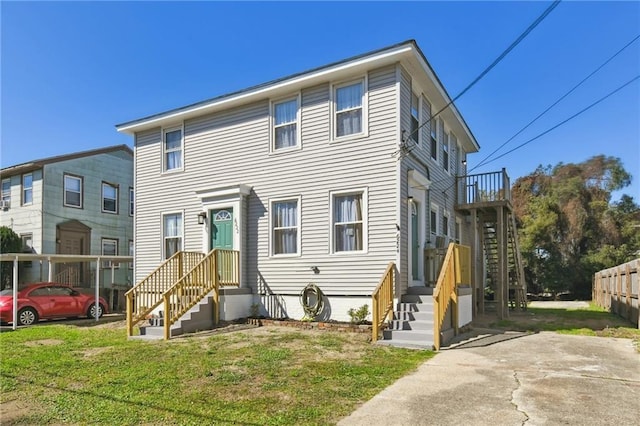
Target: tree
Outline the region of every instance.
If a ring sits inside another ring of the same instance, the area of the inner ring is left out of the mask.
[[[22,242],[20,236],[15,233],[11,228],[4,226],[0,227],[0,253],[19,253],[22,249]],[[13,275],[13,262],[1,262],[0,271],[1,276],[0,279],[0,289],[4,289],[11,286]]]
[[[595,271],[632,260],[640,247],[639,230],[632,225],[640,223],[640,208],[629,195],[623,195],[618,203],[610,203],[611,193],[629,185],[632,177],[623,167],[619,158],[600,155],[578,164],[559,164],[554,167],[538,167],[532,174],[519,178],[514,184],[512,191],[515,215],[518,220],[522,255],[527,276],[532,280],[530,287],[555,291],[571,290],[578,297],[588,297],[591,292],[591,280]]]

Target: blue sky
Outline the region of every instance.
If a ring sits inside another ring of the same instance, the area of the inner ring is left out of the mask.
[[[54,155],[124,143],[132,145],[131,137],[116,133],[114,125],[224,94],[410,39],[416,40],[452,97],[458,94],[549,6],[550,2],[324,2],[320,3],[118,2],[4,2],[0,2],[1,24],[1,167]],[[640,33],[640,2],[562,2],[520,45],[456,103],[482,147],[480,153],[468,157],[471,168],[632,39]],[[599,153],[622,158],[625,167],[634,177],[632,186],[623,190],[640,202],[640,81],[637,81],[572,121],[527,146],[476,170],[482,172],[506,168],[513,179],[531,172],[540,164],[579,162]],[[555,108],[503,149],[502,153],[557,124],[640,74],[640,41],[636,42]]]

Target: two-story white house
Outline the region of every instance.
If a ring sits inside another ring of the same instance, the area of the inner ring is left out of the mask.
[[[136,198],[135,227],[136,255],[135,282],[141,282],[178,251],[206,253],[215,248],[239,251],[239,288],[222,294],[220,317],[230,319],[249,315],[252,306],[267,316],[301,318],[304,314],[299,295],[308,283],[316,283],[324,297],[323,319],[348,320],[347,310],[371,303],[371,296],[390,261],[396,270],[395,293],[397,298],[415,287],[433,286],[433,277],[427,277],[424,250],[455,240],[469,245],[475,238],[468,217],[455,209],[456,176],[465,175],[467,154],[479,151],[478,143],[415,41],[409,41],[236,92],[117,125],[117,130],[134,137]]]
[[[126,144],[51,157],[2,168],[0,172],[1,187],[0,226],[7,226],[22,238],[24,252],[37,254],[102,255],[133,255],[133,222],[134,202],[133,179],[133,151]],[[49,263],[45,261],[20,262],[18,278],[20,284],[44,281],[53,276],[54,280],[82,287],[89,287],[95,284],[95,267],[88,262],[66,263],[56,263],[51,275],[48,270]],[[133,275],[133,265],[119,265],[112,271],[109,264],[104,263],[99,278],[102,288],[106,288],[110,298],[117,302],[119,294],[112,294],[114,290],[123,292],[131,286]]]

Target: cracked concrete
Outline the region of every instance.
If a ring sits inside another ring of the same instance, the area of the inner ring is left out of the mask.
[[[338,423],[342,425],[522,425],[529,426],[567,424],[594,425],[625,425],[637,424],[640,414],[640,356],[629,340],[608,338],[564,335],[545,332],[539,334],[523,335],[502,340],[493,338],[489,344],[459,345],[457,349],[444,350],[420,366],[416,372],[402,378]]]

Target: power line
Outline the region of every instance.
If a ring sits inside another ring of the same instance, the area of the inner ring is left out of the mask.
[[[510,150],[498,156],[491,160],[484,163],[486,165],[515,151],[536,140],[557,128],[590,109],[611,96],[624,88],[640,78],[640,75],[638,75],[621,86],[599,99],[580,111],[561,122],[530,139]]]
[[[431,116],[429,120],[425,121],[414,130],[407,135],[405,140],[408,140],[417,132],[431,120],[444,111],[463,95],[478,82],[505,57],[536,27],[557,7],[561,0],[555,0],[552,4],[505,50],[463,90],[441,109],[436,113]]]
[[[507,140],[478,163],[478,164],[468,171],[469,173],[487,163],[488,160],[497,152],[515,138],[565,98],[574,91],[591,77],[599,71],[612,60],[632,44],[640,38],[640,34],[633,39],[620,49],[592,72],[567,92],[559,98],[552,104]]]

